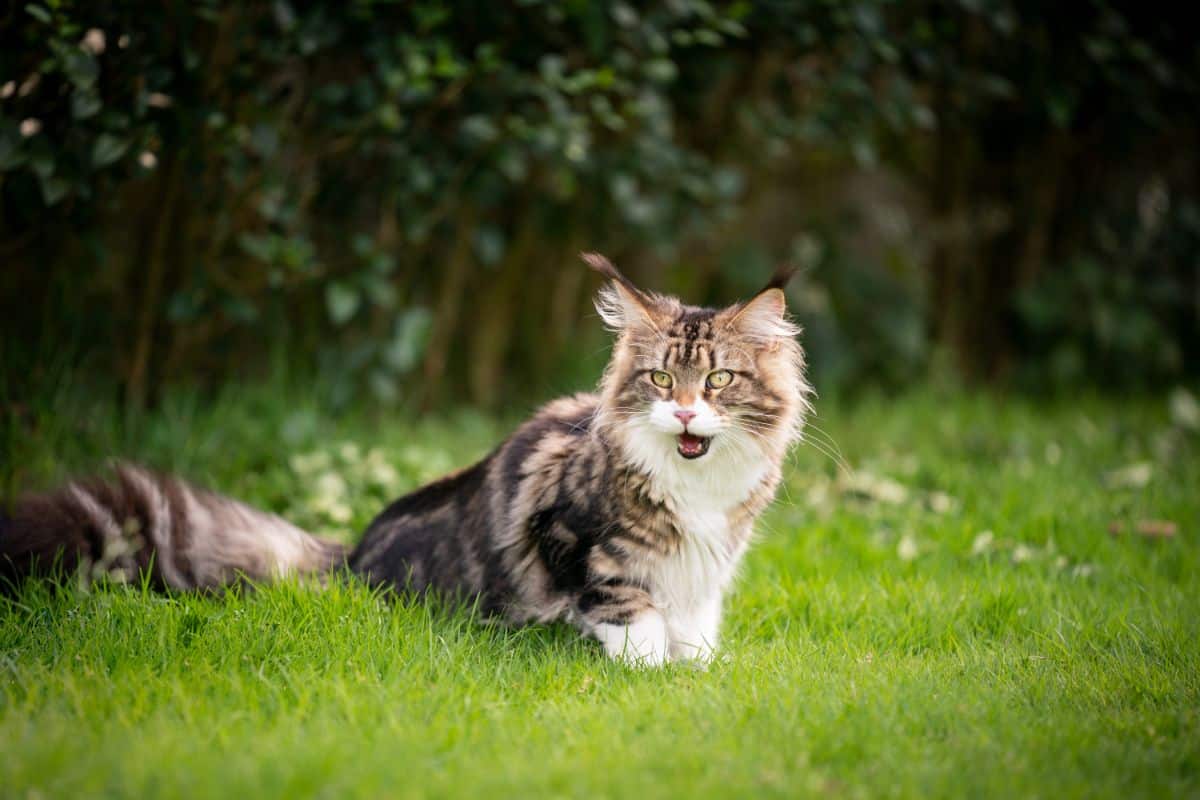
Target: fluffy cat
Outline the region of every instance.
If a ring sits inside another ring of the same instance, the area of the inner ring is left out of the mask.
[[[480,462],[397,499],[374,520],[354,550],[316,539],[273,515],[134,466],[119,466],[112,480],[71,483],[57,492],[21,499],[0,526],[0,572],[15,580],[40,561],[130,578],[144,572],[157,586],[184,589],[219,587],[243,575],[256,581],[290,573],[324,573],[344,564],[374,585],[474,599],[484,614],[513,624],[565,620],[599,641],[610,656],[647,667],[678,659],[709,660],[717,646],[723,598],[751,539],[753,523],[775,494],[786,452],[799,435],[810,395],[797,329],[786,317],[782,272],[751,300],[723,309],[700,308],[638,289],[601,255],[584,254],[586,263],[609,279],[597,298],[597,310],[617,339],[598,391],[549,402]]]

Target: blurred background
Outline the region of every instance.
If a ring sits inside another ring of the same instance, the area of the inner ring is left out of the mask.
[[[0,384],[14,405],[45,372],[68,370],[110,383],[130,408],[151,407],[174,384],[208,388],[288,369],[312,373],[329,408],[374,402],[422,410],[447,405],[505,409],[594,382],[605,356],[605,337],[589,302],[598,280],[576,258],[586,248],[604,251],[640,284],[700,303],[722,304],[753,292],[780,261],[802,267],[788,297],[805,331],[815,384],[824,393],[940,381],[1054,393],[1081,386],[1143,391],[1195,378],[1200,360],[1200,37],[1150,3],[1008,1],[600,2],[90,2],[22,0],[0,4]]]

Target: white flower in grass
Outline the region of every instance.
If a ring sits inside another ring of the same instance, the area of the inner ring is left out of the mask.
[[[851,474],[839,477],[840,488],[843,494],[879,503],[893,505],[901,504],[907,500],[909,495],[908,489],[902,484],[889,478],[875,474],[865,470],[858,470]]]
[[[307,476],[323,470],[327,470],[332,464],[329,454],[323,451],[315,451],[307,454],[295,454],[290,458],[289,463],[294,472],[302,476]]]
[[[1153,478],[1154,466],[1151,462],[1137,462],[1118,469],[1111,470],[1105,474],[1104,479],[1109,489],[1140,489],[1146,487]]]
[[[1033,559],[1036,555],[1036,551],[1027,545],[1023,544],[1018,544],[1013,548],[1012,555],[1012,561],[1015,563],[1024,563]]]
[[[16,82],[13,80],[9,80],[0,87],[0,99],[7,99],[16,93]]]
[[[324,472],[317,481],[314,489],[318,498],[329,501],[340,500],[346,494],[346,484],[343,478],[337,472]]]
[[[347,523],[353,518],[353,512],[347,500],[347,486],[345,481],[337,472],[325,472],[314,483],[312,487],[313,492],[307,503],[310,510],[323,516],[331,521],[339,523]]]
[[[373,449],[367,453],[366,463],[366,471],[368,479],[374,484],[387,490],[395,490],[400,482],[400,476],[398,472],[390,463],[386,461],[382,453],[378,449]]]
[[[1182,387],[1178,387],[1171,392],[1168,399],[1170,417],[1173,424],[1190,430],[1200,432],[1200,404],[1192,393]]]
[[[915,560],[919,554],[919,547],[915,538],[912,534],[906,533],[901,538],[897,546],[897,555],[902,561],[909,562]]]
[[[325,510],[326,514],[331,521],[338,523],[347,523],[353,518],[353,512],[349,505],[343,502],[336,502],[329,505]]]
[[[934,513],[944,514],[953,510],[956,506],[956,500],[947,493],[939,491],[934,491],[929,495],[928,502],[930,508]]]
[[[971,556],[980,556],[990,551],[995,538],[994,533],[990,530],[985,530],[976,535],[972,543],[971,550]]]
[[[25,138],[29,138],[38,134],[42,129],[42,122],[36,118],[30,117],[25,119],[20,123],[19,130],[20,134]]]
[[[156,155],[150,151],[143,151],[138,158],[138,162],[143,168],[148,170],[153,169],[157,166],[158,160]]]

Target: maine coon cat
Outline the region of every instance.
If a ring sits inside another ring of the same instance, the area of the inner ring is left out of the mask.
[[[382,511],[353,550],[310,536],[278,517],[135,466],[120,465],[111,479],[74,482],[55,492],[23,498],[0,523],[0,573],[12,580],[58,558],[66,569],[86,567],[129,578],[141,572],[161,588],[186,589],[220,587],[244,575],[257,581],[289,573],[321,573],[343,565],[374,585],[473,599],[485,615],[515,624],[564,620],[601,642],[609,656],[651,666],[675,659],[709,660],[717,646],[723,599],[751,539],[753,525],[776,491],[786,453],[800,432],[810,393],[796,327],[786,316],[782,272],[750,300],[722,309],[700,308],[638,289],[601,255],[584,254],[586,263],[609,279],[595,305],[617,340],[597,393],[560,398],[546,405],[480,462],[406,495]]]

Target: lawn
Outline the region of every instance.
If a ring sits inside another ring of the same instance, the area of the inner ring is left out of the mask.
[[[680,666],[646,672],[607,662],[596,646],[562,627],[503,630],[425,603],[389,604],[356,584],[281,585],[232,597],[158,596],[136,587],[26,589],[15,602],[0,602],[0,795],[7,797],[156,796],[575,796],[644,798],[706,795],[894,797],[1200,797],[1200,434],[1190,396],[1042,401],[928,391],[820,403],[813,446],[799,448],[730,601],[720,658],[706,672]],[[125,416],[75,390],[22,409],[1,430],[0,477],[11,487],[44,485],[115,452],[170,468],[319,530],[351,537],[392,495],[480,455],[513,423],[461,412],[414,423],[406,414],[324,414],[301,385],[226,391],[214,400],[175,392],[152,415]]]

